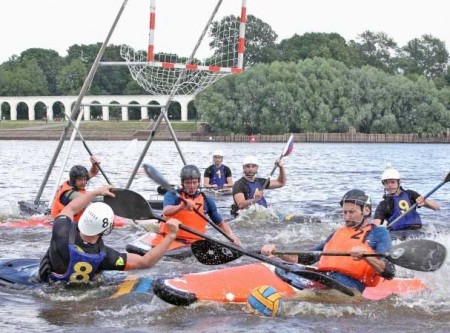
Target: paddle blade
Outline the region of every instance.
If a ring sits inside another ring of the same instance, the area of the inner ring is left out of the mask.
[[[237,259],[243,255],[243,253],[227,247],[221,245],[221,244],[204,239],[204,240],[195,241],[191,245],[191,249],[193,254],[200,263],[207,265],[218,265],[227,263],[233,261]]]
[[[165,178],[156,168],[149,164],[143,164],[144,169],[147,175],[156,183],[168,191],[172,191],[173,189],[169,182],[168,182]]]
[[[440,268],[444,262],[446,257],[446,248],[441,244],[434,241],[423,239],[412,239],[404,242],[398,245],[393,246],[392,250],[387,253],[386,258],[394,264],[417,271],[430,272],[434,271]]]
[[[160,220],[161,218],[155,214],[150,206],[146,200],[139,194],[130,190],[126,189],[121,189],[115,188],[111,190],[115,195],[115,197],[104,196],[103,201],[113,209],[115,215],[126,218],[134,220],[139,220],[156,219]]]
[[[283,157],[290,155],[293,150],[294,146],[294,137],[295,136],[291,135],[288,140],[282,154],[282,158]]]

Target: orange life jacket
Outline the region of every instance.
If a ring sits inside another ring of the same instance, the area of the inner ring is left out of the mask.
[[[177,213],[173,215],[165,215],[165,218],[175,218],[182,222],[183,225],[196,230],[202,233],[206,233],[206,221],[194,211],[190,211],[183,209]],[[204,196],[205,195],[201,194],[194,198],[185,196],[187,195],[183,191],[180,197],[194,201],[196,209],[203,214],[204,212]],[[177,238],[186,240],[190,242],[197,240],[202,239],[202,238],[185,231],[179,230]],[[165,223],[160,224],[159,232],[163,234],[168,234],[168,229]]]
[[[376,286],[380,279],[371,265],[364,260],[355,260],[350,256],[321,256],[318,265],[318,269],[321,271],[332,271],[339,272],[359,280],[367,286]],[[354,246],[362,246],[367,253],[374,253],[373,249],[366,243],[368,233],[373,229],[374,225],[368,225],[357,230],[353,229],[354,228],[343,227],[337,230],[325,246],[323,251],[351,251]]]
[[[87,191],[85,189],[81,190],[79,190],[69,184],[70,181],[65,181],[60,185],[52,203],[51,214],[52,217],[55,218],[59,215],[64,208],[65,207],[61,202],[61,198],[66,192],[71,191],[76,191],[83,194]],[[85,210],[83,210],[74,215],[73,221],[77,222],[84,211]]]

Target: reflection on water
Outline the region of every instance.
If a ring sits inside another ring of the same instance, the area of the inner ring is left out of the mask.
[[[392,297],[382,301],[353,304],[296,301],[285,303],[285,314],[279,318],[263,318],[247,313],[242,305],[199,304],[186,308],[177,308],[167,304],[150,294],[141,294],[112,299],[108,298],[114,290],[111,285],[83,290],[58,290],[38,289],[17,291],[0,288],[0,326],[4,332],[15,331],[46,332],[77,331],[96,332],[100,329],[112,332],[150,332],[173,331],[202,332],[218,331],[241,332],[277,331],[290,332],[404,332],[425,329],[430,332],[447,331],[450,318],[449,303],[450,290],[446,282],[450,269],[448,262],[436,273],[424,273],[398,268],[400,276],[422,278],[430,290],[417,297]],[[373,144],[316,144],[296,143],[293,154],[283,159],[288,175],[288,184],[284,188],[266,192],[271,210],[253,209],[230,223],[247,248],[257,248],[269,242],[305,249],[326,236],[340,224],[341,215],[338,202],[345,191],[358,187],[369,192],[375,205],[381,200],[383,193],[380,176],[388,161],[400,170],[404,187],[413,189],[425,194],[439,184],[448,172],[448,153],[445,145]],[[0,223],[19,217],[17,201],[35,199],[58,142],[28,141],[0,141]],[[224,152],[224,163],[232,169],[236,181],[242,174],[242,159],[249,154],[257,155],[260,164],[259,176],[267,177],[283,148],[284,143],[234,143],[180,142],[180,146],[187,163],[196,165],[202,170],[212,162],[212,152],[219,146]],[[144,143],[92,141],[88,146],[102,162],[102,167],[115,187],[125,187]],[[45,252],[50,238],[50,229],[42,227],[27,228],[1,228],[0,237],[1,257],[38,257]],[[153,164],[171,183],[178,184],[182,160],[173,142],[153,142],[143,162]],[[437,212],[424,209],[420,210],[424,223],[439,232],[434,238],[442,244],[448,244],[450,192],[446,185],[432,196],[443,208]],[[153,276],[210,270],[216,268],[199,264],[194,258],[181,261],[165,260],[152,269],[135,273],[141,276]],[[123,251],[128,243],[142,235],[143,231],[131,225],[118,229],[106,238],[106,243]],[[157,186],[140,170],[131,184],[131,188],[148,198],[155,198]],[[89,157],[80,141],[75,143],[64,171],[65,178],[72,164],[89,165]],[[49,200],[63,166],[61,161],[67,152],[65,146],[40,199]],[[305,214],[320,218],[321,223],[306,223],[280,222],[277,217],[281,213]],[[230,196],[216,199],[220,211],[229,218]],[[89,185],[93,187],[106,183],[99,174]],[[228,265],[252,262],[249,258],[243,257]],[[210,234],[220,238],[212,229]]]

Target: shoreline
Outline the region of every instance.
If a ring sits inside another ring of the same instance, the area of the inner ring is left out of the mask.
[[[375,134],[353,133],[293,133],[295,142],[328,143],[450,143],[450,136],[442,135],[435,136],[419,134]],[[130,129],[116,128],[89,129],[81,130],[84,140],[113,141],[126,141],[135,139],[142,140],[146,140],[151,136],[154,141],[168,141],[172,140],[171,133],[164,128],[155,133],[151,130]],[[223,135],[211,133],[200,133],[197,131],[174,131],[178,141],[231,142],[286,142],[291,133],[276,135],[265,135],[257,134],[252,136],[244,134],[231,134]],[[0,129],[0,140],[35,140],[58,141],[62,138],[63,131],[60,127],[56,128],[48,125],[46,126],[25,127],[10,129]],[[69,140],[73,129],[69,129],[65,140]],[[77,140],[81,139],[77,136]]]

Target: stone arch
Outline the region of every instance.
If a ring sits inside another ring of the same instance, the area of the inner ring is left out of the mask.
[[[44,102],[40,101],[38,101],[34,104],[34,108],[33,106],[35,120],[40,120],[47,121],[47,107]]]
[[[127,104],[130,104],[137,105],[136,107],[132,106],[129,106],[128,109],[128,119],[131,120],[141,120],[141,109],[138,102],[136,101],[132,101]]]
[[[198,113],[193,100],[189,102],[188,101],[187,110],[187,119],[191,121],[195,121],[199,120],[198,117]]]
[[[89,116],[90,114],[89,120],[103,120],[102,107],[100,102],[96,100],[95,100],[91,102],[91,104],[95,104],[97,105],[92,105],[88,107],[89,109]]]
[[[177,101],[172,101],[169,107],[169,109],[167,113],[168,115],[169,120],[181,120],[181,104]]]
[[[65,117],[65,111],[66,113],[65,106],[61,101],[55,101],[51,106],[52,111],[53,115],[53,119],[56,121],[64,121]],[[72,105],[71,109],[73,107]]]
[[[156,120],[160,113],[161,109],[161,107],[147,107],[148,111],[149,119]],[[157,101],[153,100],[149,102],[148,105],[156,105],[161,106],[161,104]]]
[[[18,103],[16,108],[17,116],[17,120],[29,120],[29,109],[30,111],[28,104],[22,101]]]
[[[121,120],[121,107],[119,106],[109,106],[108,109],[109,115],[109,119],[118,121]],[[119,105],[120,103],[116,101],[112,101],[108,104],[114,104]]]
[[[0,120],[11,120],[11,104],[8,102],[3,102],[0,106]]]

